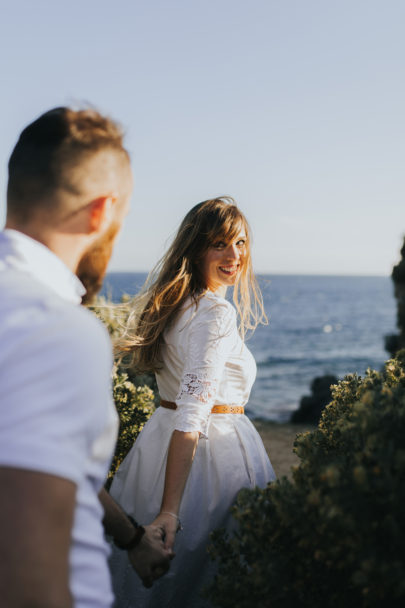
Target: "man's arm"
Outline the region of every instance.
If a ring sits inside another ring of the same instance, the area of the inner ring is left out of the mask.
[[[128,551],[129,558],[134,568],[142,580],[144,586],[148,587],[152,586],[154,580],[166,573],[170,565],[170,560],[174,557],[174,553],[170,550],[165,549],[163,539],[163,530],[156,526],[144,526],[144,532],[136,546]],[[99,498],[105,512],[103,523],[106,533],[121,545],[126,545],[130,543],[138,533],[123,510],[108,493],[103,487],[99,495]]]
[[[0,467],[0,595],[2,608],[19,608],[27,606],[31,608],[71,608],[73,604],[69,588],[69,555],[76,491],[76,485],[71,481],[48,474],[9,467]]]

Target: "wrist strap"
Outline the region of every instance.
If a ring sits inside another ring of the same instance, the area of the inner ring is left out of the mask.
[[[134,527],[135,533],[133,537],[129,542],[123,543],[120,542],[115,539],[113,541],[116,547],[122,550],[126,550],[127,551],[132,549],[136,547],[139,543],[142,537],[145,532],[145,528],[137,523],[133,517],[129,515],[127,515],[128,520],[132,523],[133,527]]]

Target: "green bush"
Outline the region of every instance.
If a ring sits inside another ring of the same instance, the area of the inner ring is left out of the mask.
[[[97,297],[95,303],[88,307],[105,325],[112,339],[115,340],[123,335],[125,331],[131,311],[131,304],[129,296],[124,295],[120,303],[116,305],[102,296]],[[125,366],[125,360],[116,359],[116,364],[119,371],[127,374],[129,380],[137,386],[149,386],[155,393],[154,398],[156,403],[158,400],[156,379],[153,373],[145,373],[139,374],[130,369]]]
[[[271,484],[264,490],[244,490],[239,495],[232,512],[238,523],[238,530],[231,538],[222,531],[214,532],[211,555],[218,560],[219,570],[209,594],[214,604],[225,608],[278,607],[392,607],[405,605],[405,351],[400,351],[395,359],[388,361],[383,372],[368,371],[366,377],[348,376],[334,388],[332,402],[325,408],[318,429],[297,437],[294,448],[301,461],[294,471],[292,482],[284,478]]]
[[[107,489],[111,484],[114,474],[130,449],[144,425],[155,410],[154,395],[153,391],[147,386],[136,386],[128,379],[128,375],[124,372],[120,371],[115,364],[113,372],[113,395],[116,408],[119,415],[119,433],[115,451],[107,479]]]
[[[111,484],[114,474],[130,449],[144,425],[153,413],[158,396],[155,378],[153,374],[137,374],[125,367],[120,360],[116,360],[114,365],[112,377],[114,402],[119,416],[119,433],[114,455],[108,475],[106,485],[107,489]],[[114,304],[102,297],[98,298],[95,304],[88,307],[106,326],[112,339],[116,339],[122,335],[130,312],[130,301],[124,296],[121,304]]]

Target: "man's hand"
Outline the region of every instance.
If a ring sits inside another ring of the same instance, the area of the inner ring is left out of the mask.
[[[166,535],[164,527],[153,522],[152,524],[144,527],[145,531],[137,545],[132,549],[128,551],[129,559],[133,567],[142,580],[145,587],[151,587],[154,581],[166,573],[170,565],[170,561],[174,556],[172,549],[165,546],[165,539]],[[134,527],[130,520],[119,504],[115,502],[105,489],[102,489],[99,495],[100,501],[104,508],[105,513],[103,521],[106,533],[110,535],[123,546],[127,545],[134,537]]]
[[[145,587],[151,587],[154,581],[166,573],[170,566],[170,561],[175,555],[171,549],[166,549],[164,542],[164,532],[163,528],[155,525],[144,526],[145,531],[138,545],[133,549],[127,552],[131,563],[135,570],[142,580]]]

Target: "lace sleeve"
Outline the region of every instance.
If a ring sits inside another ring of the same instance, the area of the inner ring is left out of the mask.
[[[199,431],[202,436],[206,438],[208,421],[212,406],[215,404],[215,400],[225,364],[228,356],[237,336],[235,309],[224,301],[215,303],[205,311],[198,311],[189,328],[185,350],[185,362],[179,390],[176,400],[178,408],[175,415],[175,429],[183,431]]]

